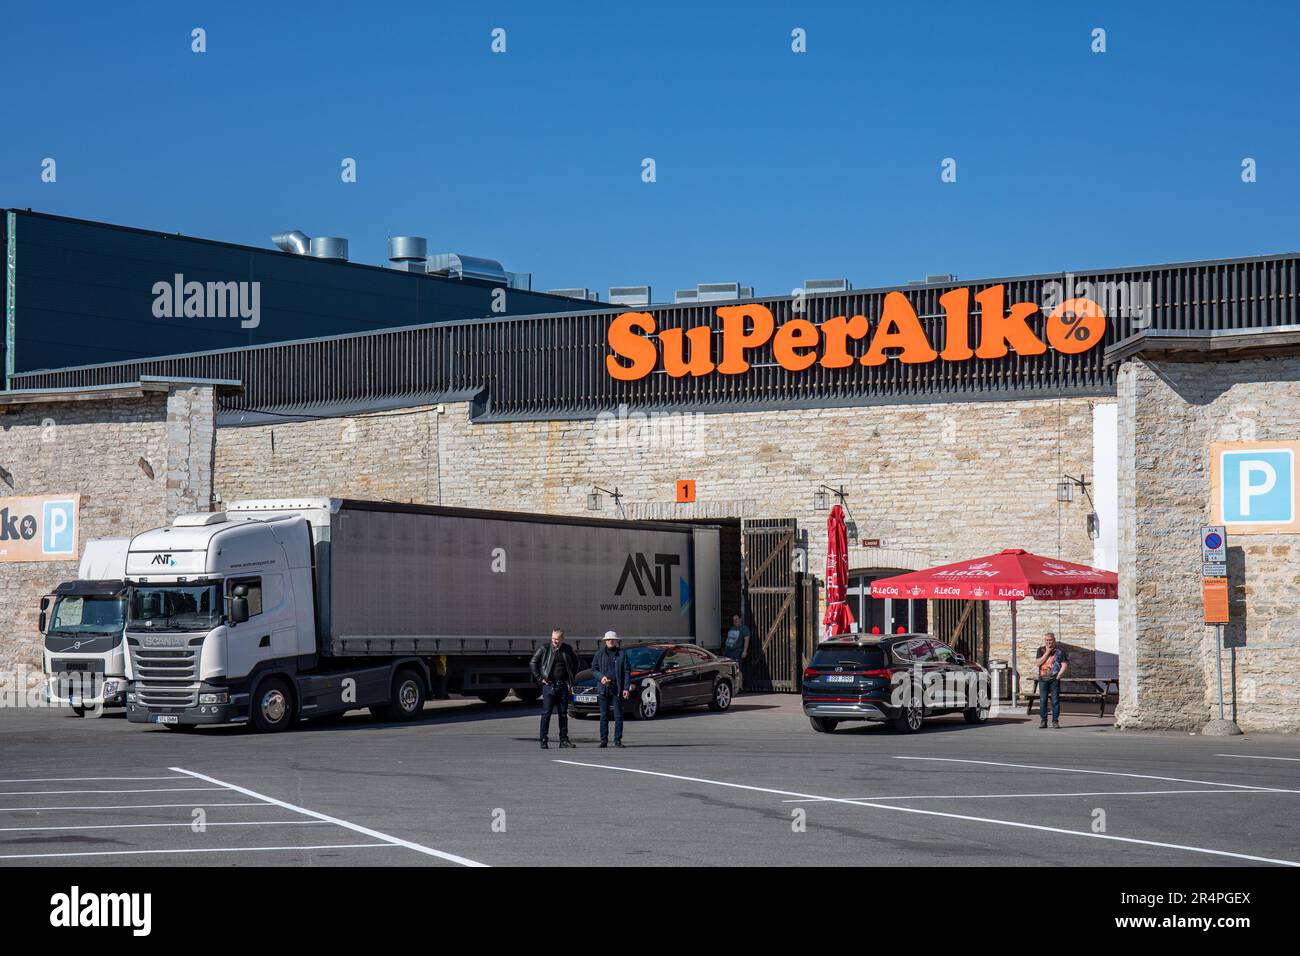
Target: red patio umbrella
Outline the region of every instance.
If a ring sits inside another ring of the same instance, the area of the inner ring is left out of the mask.
[[[1010,601],[1012,625],[1011,673],[1013,694],[1018,692],[1016,613],[1017,602],[1030,597],[1040,600],[1087,600],[1116,599],[1118,595],[1117,573],[1036,555],[1021,549],[1008,549],[996,554],[877,580],[871,584],[872,597],[973,599]]]
[[[828,606],[823,620],[824,637],[832,637],[850,632],[854,619],[851,611],[845,600],[848,580],[848,554],[847,531],[842,507],[837,504],[831,510],[828,520],[828,543],[826,567],[827,595]]]

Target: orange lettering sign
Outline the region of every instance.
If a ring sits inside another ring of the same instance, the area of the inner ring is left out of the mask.
[[[794,373],[818,364],[824,368],[848,368],[855,363],[849,342],[866,341],[866,348],[857,361],[866,366],[881,366],[894,359],[906,364],[1000,359],[1013,351],[1019,355],[1042,355],[1051,348],[1062,354],[1079,354],[1102,343],[1107,329],[1107,317],[1095,300],[1077,297],[1061,303],[1043,323],[1044,343],[1028,321],[1042,312],[1035,302],[1006,303],[1006,286],[994,285],[973,294],[978,307],[978,343],[972,348],[971,290],[965,287],[946,291],[938,301],[944,313],[939,327],[928,333],[911,301],[900,291],[886,294],[881,315],[875,325],[864,315],[836,316],[818,325],[805,318],[794,318],[777,327],[771,310],[758,302],[716,308],[720,327],[714,347],[715,329],[707,324],[689,329],[667,328],[660,331],[652,313],[628,312],[615,317],[607,329],[606,369],[611,377],[624,382],[642,379],[658,369],[671,378],[712,374],[739,375],[751,370],[751,354],[769,348],[773,362]],[[942,332],[942,351],[935,351]]]

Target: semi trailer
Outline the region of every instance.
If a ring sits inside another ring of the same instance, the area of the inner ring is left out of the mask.
[[[435,685],[497,703],[512,690],[525,700],[537,698],[528,660],[558,627],[581,655],[591,655],[604,631],[614,629],[627,642],[693,642],[715,649],[720,642],[719,537],[716,526],[615,520],[324,498],[233,501],[223,512],[179,515],[170,525],[134,536],[127,559],[127,648],[134,678],[126,700],[129,720],[173,727],[242,723],[260,731],[280,731],[299,721],[364,708],[390,721],[414,720]]]
[[[128,680],[124,638],[126,595],[125,569],[130,537],[115,537],[88,541],[82,556],[76,580],[60,583],[40,604],[39,628],[43,636],[44,699],[47,703],[70,705],[79,716],[102,714],[102,708],[124,705]]]

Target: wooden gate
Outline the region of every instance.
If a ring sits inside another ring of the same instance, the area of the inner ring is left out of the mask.
[[[929,632],[935,637],[946,642],[967,659],[987,667],[989,663],[989,601],[933,599]]]
[[[745,619],[751,630],[750,651],[745,664],[744,685],[746,690],[766,692],[798,692],[804,660],[804,642],[801,627],[806,616],[799,604],[804,589],[795,567],[796,523],[794,519],[747,519],[742,522],[742,558],[747,613]]]

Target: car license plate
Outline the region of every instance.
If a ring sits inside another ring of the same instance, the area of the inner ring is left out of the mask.
[[[575,702],[585,704],[593,704],[597,702],[597,698],[596,695],[575,695]]]
[[[841,683],[850,683],[854,681],[854,677],[851,675],[828,675],[826,679],[828,682]]]
[[[153,720],[154,723],[165,724],[177,724],[179,719],[177,715],[161,715],[154,715]]]

